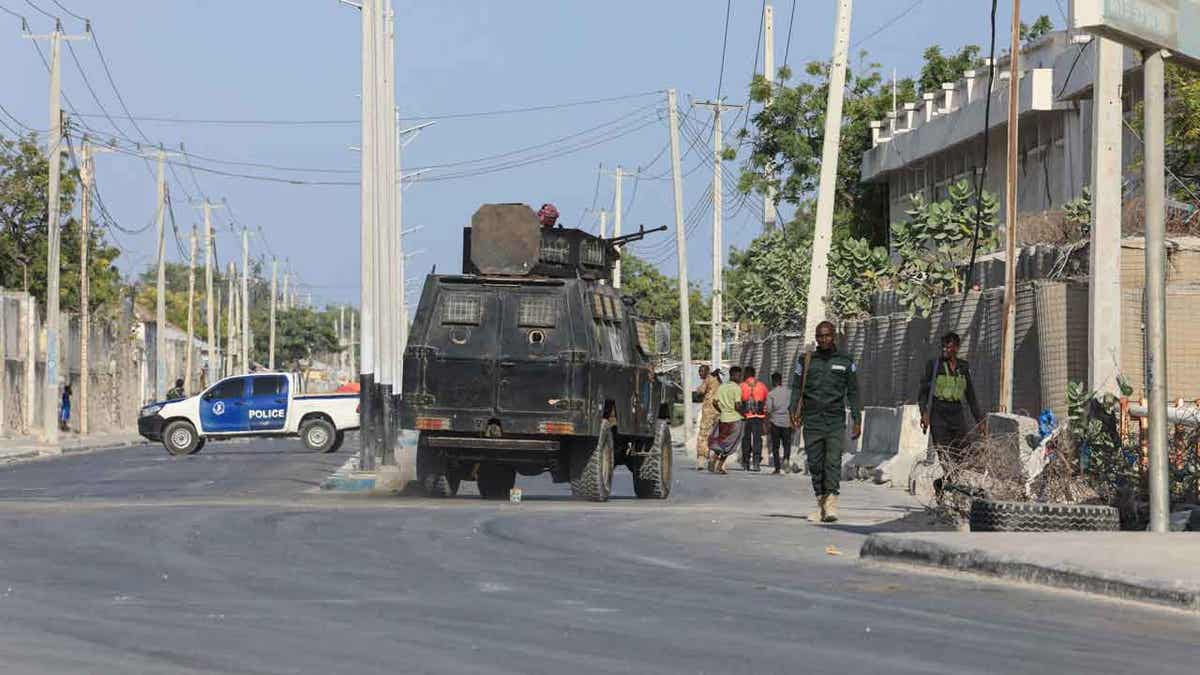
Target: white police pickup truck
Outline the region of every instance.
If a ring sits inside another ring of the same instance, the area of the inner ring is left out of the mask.
[[[161,441],[170,454],[189,455],[198,452],[210,438],[215,440],[250,436],[299,437],[309,450],[328,453],[337,452],[344,440],[345,432],[359,428],[359,394],[331,394],[299,395],[294,376],[286,373],[256,373],[223,379],[196,396],[180,400],[156,402],[142,407],[138,422],[139,434],[152,441]]]

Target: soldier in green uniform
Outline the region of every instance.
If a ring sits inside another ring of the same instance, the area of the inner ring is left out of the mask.
[[[817,350],[804,355],[797,363],[792,376],[792,403],[793,427],[803,426],[803,436],[808,466],[819,508],[808,516],[810,522],[834,522],[838,519],[837,504],[845,436],[845,409],[849,407],[853,422],[852,439],[857,439],[862,432],[855,364],[850,357],[838,352],[835,343],[835,326],[826,320],[816,327]]]

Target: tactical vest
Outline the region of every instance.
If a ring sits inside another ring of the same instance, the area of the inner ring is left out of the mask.
[[[960,366],[956,374],[949,374],[949,364],[942,362],[942,371],[937,374],[934,383],[934,399],[949,402],[960,402],[964,399],[967,383],[966,375]]]

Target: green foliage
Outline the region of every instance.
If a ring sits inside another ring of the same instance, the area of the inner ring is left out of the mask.
[[[47,250],[48,245],[47,212],[49,162],[38,146],[33,134],[13,140],[0,137],[0,287],[27,290],[35,296],[41,306],[45,307]],[[60,282],[62,308],[75,312],[79,307],[81,229],[77,221],[68,217],[74,207],[78,176],[64,162],[60,183],[61,251]],[[121,287],[119,273],[112,264],[119,254],[117,249],[106,244],[102,233],[94,229],[88,235],[90,306],[93,311],[115,306]]]
[[[829,271],[831,290],[829,301],[830,308],[835,315],[844,319],[859,318],[869,314],[870,294],[885,287],[891,279],[892,268],[887,249],[883,247],[873,247],[864,239],[845,238],[833,244],[829,257]]]
[[[667,276],[648,263],[627,250],[622,257],[622,293],[636,299],[639,313],[646,317],[670,322],[673,340],[672,355],[680,357],[678,340],[681,335],[680,311],[677,279]],[[692,326],[691,335],[691,351],[694,358],[707,354],[711,348],[711,331],[703,329],[703,324],[711,320],[711,305],[694,285],[689,291],[689,309]]]
[[[165,311],[167,322],[179,328],[186,330],[188,291],[188,264],[167,261],[164,266],[165,288]],[[152,314],[156,311],[157,299],[157,266],[151,266],[140,275],[137,284],[136,302],[143,310]],[[194,332],[198,340],[207,340],[205,270],[196,268]],[[226,311],[222,303],[226,301],[228,277],[214,270],[214,301],[217,323],[221,325],[217,333],[222,336],[226,334]],[[269,308],[263,308],[264,302],[269,301],[269,295],[264,295],[263,302],[258,302],[258,298],[251,294],[252,318],[257,311],[269,312]],[[240,286],[235,280],[235,293],[240,293]],[[254,279],[254,286],[261,285],[261,280]]]
[[[1053,22],[1048,15],[1040,15],[1032,26],[1029,26],[1023,22],[1020,24],[1019,35],[1020,39],[1027,44],[1033,42],[1054,30]]]
[[[928,316],[938,299],[962,291],[957,266],[969,258],[971,242],[977,216],[980,222],[980,249],[985,251],[995,246],[995,230],[999,205],[994,195],[984,191],[980,207],[976,206],[974,188],[964,180],[949,187],[949,199],[929,204],[919,192],[911,196],[912,208],[907,211],[910,221],[893,224],[893,241],[900,260],[896,286],[901,302],[912,315]]]
[[[949,56],[943,54],[941,47],[935,45],[927,48],[923,54],[924,61],[918,81],[920,93],[941,92],[943,83],[958,81],[967,70],[982,68],[985,62],[980,56],[981,48],[977,45],[965,45]]]
[[[1196,194],[1200,192],[1200,126],[1200,72],[1169,61],[1166,70],[1166,100],[1167,134],[1165,148],[1167,169],[1189,183],[1190,190],[1172,179],[1168,187],[1176,198],[1191,203],[1196,200]]]
[[[1089,187],[1084,187],[1080,196],[1064,204],[1064,223],[1069,226],[1077,227],[1082,237],[1089,237],[1092,218],[1092,201]]]
[[[1099,395],[1077,382],[1069,382],[1067,389],[1068,419],[1068,430],[1077,449],[1079,471],[1106,501],[1114,501],[1118,491],[1135,486],[1140,482],[1138,455],[1134,448],[1124,448],[1123,439],[1104,428],[1104,422],[1096,416],[1095,412],[1101,412],[1107,417],[1118,415],[1117,399],[1110,394]],[[1132,392],[1122,380],[1121,385],[1125,396]]]
[[[298,371],[304,370],[305,363],[317,355],[334,354],[342,351],[334,326],[335,313],[331,310],[319,312],[309,308],[295,308],[288,310],[276,310],[276,368]],[[254,354],[263,355],[260,359],[265,362],[269,347],[269,313],[266,317],[262,312],[252,312],[252,329],[254,333]]]
[[[730,269],[726,276],[726,311],[739,320],[749,321],[772,330],[797,329],[804,318],[811,257],[811,234],[794,225],[788,228],[771,230],[754,239],[744,251],[732,250],[730,256]]]

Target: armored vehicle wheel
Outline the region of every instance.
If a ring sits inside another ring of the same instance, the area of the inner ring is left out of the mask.
[[[510,491],[515,486],[516,471],[513,467],[496,464],[481,464],[478,470],[477,487],[482,498],[492,500],[507,499]]]
[[[634,488],[636,496],[643,499],[665,499],[670,495],[672,470],[672,447],[668,420],[658,420],[655,429],[655,434],[648,448],[649,454],[638,458],[631,466],[634,476]]]
[[[437,498],[444,498],[456,495],[460,484],[459,476],[448,476],[445,459],[425,443],[424,435],[418,440],[417,457],[417,479],[427,496]]]
[[[164,446],[170,454],[180,456],[194,454],[199,448],[199,439],[195,429],[188,421],[177,420],[169,424],[164,431],[162,437]]]
[[[594,445],[588,444],[572,448],[570,466],[572,494],[578,498],[599,502],[607,501],[611,493],[614,458],[612,423],[607,419],[602,422],[599,435]]]

